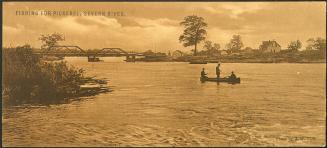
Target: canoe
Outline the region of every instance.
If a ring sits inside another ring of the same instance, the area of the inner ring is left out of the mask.
[[[103,60],[101,60],[98,58],[88,58],[88,62],[103,62]]]
[[[225,82],[233,84],[238,83],[240,83],[240,78],[233,79],[229,78],[224,77],[226,78],[218,78],[220,79],[216,78],[208,78],[200,77],[200,81],[203,82],[207,81],[212,82]]]

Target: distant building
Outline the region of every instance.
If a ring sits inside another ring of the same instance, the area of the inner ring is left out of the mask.
[[[169,50],[168,52],[168,56],[170,57],[171,56],[171,52]]]
[[[226,50],[220,50],[220,55],[228,55],[228,51]]]
[[[244,48],[245,49],[241,52],[250,53],[251,53],[255,51],[256,50],[251,48],[251,47],[248,47]]]
[[[167,56],[167,54],[162,52],[158,52],[154,54],[157,56]]]
[[[256,49],[252,49],[251,47],[247,47],[242,50],[241,51],[242,54],[245,55],[252,54],[256,52],[257,51],[259,50]]]
[[[146,56],[153,55],[155,54],[152,50],[148,50],[142,53]]]
[[[178,50],[177,50],[172,53],[172,57],[175,59],[183,56],[184,54],[182,51]]]
[[[206,56],[211,57],[218,57],[220,55],[220,51],[216,49],[209,49],[211,50],[206,50],[205,53]]]
[[[148,50],[144,52],[143,51],[143,56],[144,54],[145,58],[151,58],[156,57],[154,58],[161,57],[166,57],[167,56],[166,53],[158,52],[153,52],[152,50]]]
[[[272,41],[268,40],[270,41],[263,41],[261,45],[259,47],[260,51],[266,53],[276,53],[281,51],[281,47],[276,41]]]

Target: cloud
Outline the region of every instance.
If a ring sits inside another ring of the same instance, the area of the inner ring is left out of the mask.
[[[230,16],[234,18],[238,18],[239,15],[245,13],[253,13],[265,8],[265,5],[266,7],[267,3],[261,3],[257,2],[255,3],[234,3],[224,4],[221,6],[225,9],[230,10]]]
[[[326,37],[326,5],[322,2],[300,2],[296,3],[292,2],[288,3],[250,2],[245,3],[239,2],[228,2],[194,3],[190,2],[172,3],[111,3],[107,5],[96,3],[28,3],[17,3],[8,4],[4,4],[3,27],[4,32],[3,37],[3,42],[5,46],[13,43],[28,43],[36,47],[41,46],[38,37],[42,34],[49,34],[54,32],[58,32],[64,34],[67,40],[61,44],[79,45],[83,48],[119,47],[128,50],[142,50],[155,48],[159,51],[165,51],[173,49],[188,50],[193,47],[186,48],[178,41],[178,37],[182,33],[183,27],[178,24],[186,16],[194,14],[203,17],[208,24],[208,39],[221,44],[222,46],[228,42],[233,34],[241,34],[245,46],[257,48],[262,40],[275,39],[284,47],[292,40],[300,39],[303,43],[307,38],[314,37]],[[15,16],[15,10],[25,10],[27,6],[33,10],[54,9],[67,10],[65,9],[84,10],[114,10],[123,11],[127,15],[123,17],[102,17],[104,16],[75,17]]]
[[[139,24],[139,25],[143,27],[160,26],[175,26],[179,24],[179,22],[177,21],[166,18],[151,19],[141,18],[134,18],[134,21]]]
[[[98,25],[100,27],[104,27],[119,28],[123,26],[117,21],[118,20],[114,18],[110,18],[103,16],[84,16],[82,17],[77,18],[76,17],[75,22],[78,23],[85,25]]]
[[[42,34],[50,34],[54,32],[62,33],[66,39],[62,44],[71,45],[77,45],[85,49],[101,48],[108,47],[119,47],[128,50],[133,50],[140,51],[146,49],[151,49],[155,48],[159,51],[163,51],[170,48],[176,48],[176,43],[178,46],[178,34],[176,33],[180,31],[180,26],[175,26],[179,22],[165,18],[154,19],[138,18],[133,18],[133,21],[140,25],[136,26],[124,26],[120,24],[116,18],[100,17],[66,17],[58,18],[43,16],[41,17],[34,17],[29,19],[29,21],[34,22],[39,25],[44,27],[36,27],[30,26],[25,29],[30,30],[35,30],[39,34],[32,34],[24,33],[30,38],[35,38],[34,43],[37,42],[37,38]],[[12,27],[5,27],[14,30],[16,29]]]
[[[239,15],[243,14],[244,13],[254,13],[260,10],[265,9],[268,4],[261,2],[263,3],[258,2],[254,3],[240,3],[234,2],[232,3],[218,3],[214,4],[198,5],[197,7],[206,11],[213,14],[221,14],[226,15],[232,18],[237,19]],[[193,9],[195,9],[194,7]]]
[[[19,24],[18,23],[18,27],[8,26],[4,25],[3,28],[4,35],[5,34],[15,34],[20,33],[23,29],[24,31],[24,26],[23,26]]]
[[[54,25],[58,28],[60,28],[66,31],[70,31],[85,32],[90,30],[91,29],[86,26],[76,22],[76,17],[69,16],[56,19],[46,16],[41,16],[35,19],[41,19],[43,20],[50,25]]]

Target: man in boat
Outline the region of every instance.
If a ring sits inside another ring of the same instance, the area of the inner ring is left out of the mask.
[[[220,78],[220,63],[218,63],[218,65],[216,67],[216,72],[217,78]]]
[[[232,79],[236,79],[237,78],[233,71],[232,70],[230,77],[228,78]]]
[[[206,75],[208,74],[205,73],[205,69],[203,68],[201,72],[201,78],[207,78],[207,76]]]

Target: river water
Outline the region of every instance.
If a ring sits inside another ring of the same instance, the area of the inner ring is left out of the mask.
[[[209,77],[214,77],[216,64],[194,65],[183,63],[166,62],[150,63],[125,63],[119,58],[104,58],[104,62],[94,63],[88,63],[86,58],[65,58],[73,66],[85,68],[87,75],[110,79],[109,84],[113,92],[86,98],[66,104],[43,106],[13,107],[3,106],[2,131],[2,141],[4,146],[320,146],[325,144],[325,130],[326,104],[325,83],[326,79],[325,64],[259,64],[237,63],[223,63],[221,67],[223,76],[229,75],[232,70],[241,78],[241,84],[234,85],[223,83],[218,84],[213,82],[200,83],[199,76],[203,66],[209,74]]]

